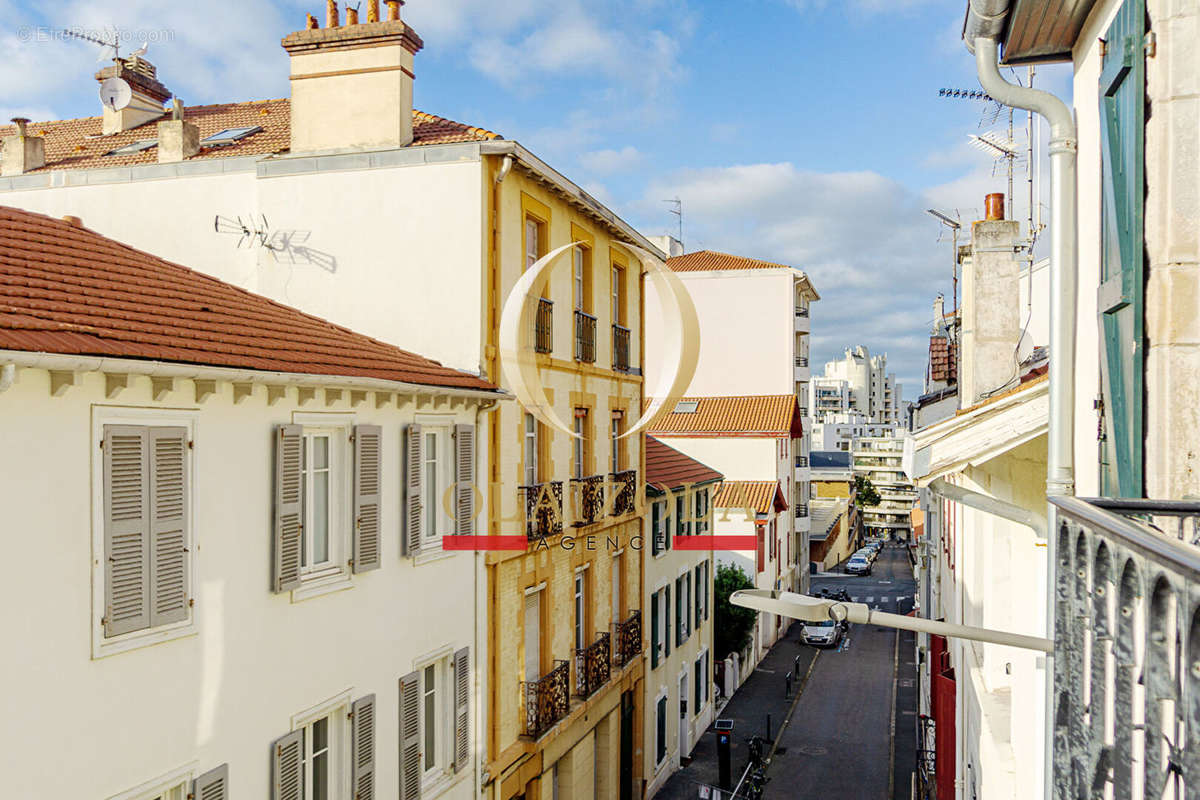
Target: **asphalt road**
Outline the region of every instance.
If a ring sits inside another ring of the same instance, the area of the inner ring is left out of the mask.
[[[911,737],[903,735],[904,727],[914,725],[913,710],[895,707],[897,685],[912,686],[906,672],[911,669],[912,653],[900,653],[896,630],[853,624],[840,647],[821,652],[803,693],[778,741],[778,749],[768,770],[769,781],[763,798],[797,798],[802,800],[908,798],[913,753],[909,753]],[[812,578],[812,592],[822,588],[844,589],[856,600],[889,612],[907,613],[911,608],[915,584],[904,548],[890,545],[879,555],[870,576],[823,575]],[[895,741],[898,750],[893,752],[893,716],[903,731]],[[905,637],[906,647],[911,648],[911,637]],[[902,692],[901,701],[912,692]]]

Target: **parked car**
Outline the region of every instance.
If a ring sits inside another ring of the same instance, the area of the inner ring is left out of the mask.
[[[851,574],[867,575],[871,574],[872,565],[870,560],[864,555],[857,553],[850,558],[845,567],[845,572]]]
[[[854,553],[854,556],[861,556],[870,562],[873,563],[877,555],[874,551],[869,548],[862,548]]]
[[[805,622],[801,634],[802,639],[805,643],[818,647],[834,647],[840,644],[846,628],[846,623],[829,620],[815,622]]]

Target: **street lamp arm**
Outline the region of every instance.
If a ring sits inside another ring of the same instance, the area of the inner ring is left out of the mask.
[[[738,606],[809,622],[817,622],[829,619],[861,624],[869,624],[972,640],[1052,653],[1055,645],[1050,639],[930,620],[918,617],[876,611],[861,603],[837,601],[777,590],[751,589],[736,591],[731,595],[730,602]]]

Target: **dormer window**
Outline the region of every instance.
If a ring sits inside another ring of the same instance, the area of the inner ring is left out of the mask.
[[[200,144],[211,146],[220,146],[232,144],[248,137],[263,130],[262,126],[252,126],[248,127],[227,128],[202,139]]]

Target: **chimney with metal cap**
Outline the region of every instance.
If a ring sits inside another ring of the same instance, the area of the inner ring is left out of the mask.
[[[1003,219],[1003,194],[990,194],[986,199],[987,219],[975,222],[972,227],[972,238],[962,262],[963,290],[960,339],[962,348],[959,375],[960,403],[964,408],[979,402],[1016,382],[1018,375],[1017,347],[1020,337],[1019,266],[1017,255],[1019,248],[1019,221]]]

